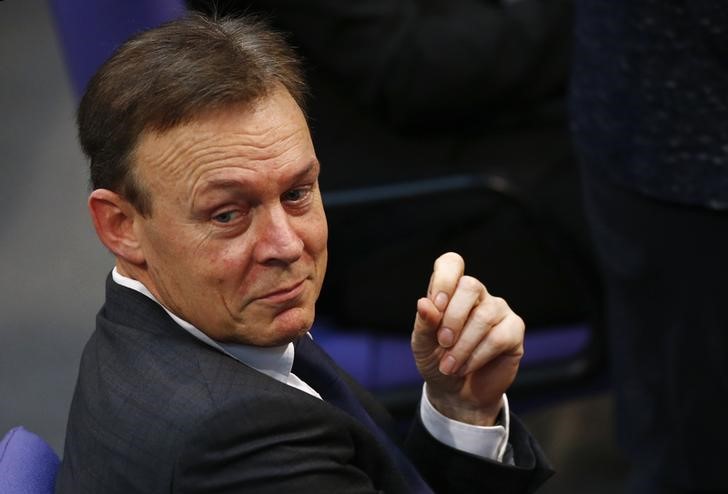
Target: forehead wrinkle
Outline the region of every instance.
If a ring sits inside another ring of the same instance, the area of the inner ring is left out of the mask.
[[[293,151],[285,146],[283,154],[264,146],[257,146],[255,139],[244,143],[239,142],[207,148],[192,157],[195,166],[186,166],[189,171],[188,175],[191,180],[191,187],[190,191],[196,193],[205,189],[207,184],[199,184],[205,180],[207,172],[229,176],[241,173],[253,173],[265,175],[276,170],[281,170],[290,165],[295,165],[297,160],[288,156]],[[237,177],[231,180],[222,179],[229,183],[240,181]]]
[[[172,176],[183,176],[188,172],[193,172],[196,166],[189,166],[195,164],[204,164],[216,161],[218,156],[224,156],[229,148],[235,147],[235,144],[226,144],[223,137],[212,133],[190,136],[188,132],[178,134],[169,147],[168,151],[160,157],[159,170]]]
[[[244,132],[228,132],[222,133],[210,132],[205,135],[197,134],[198,139],[191,139],[184,136],[178,136],[169,148],[160,158],[159,170],[175,175],[174,170],[164,168],[172,168],[179,164],[180,171],[188,170],[193,173],[206,163],[222,164],[230,160],[242,159],[240,163],[243,166],[245,161],[265,161],[283,156],[293,150],[294,146],[288,146],[289,142],[299,137],[303,130],[297,129],[282,136],[278,129],[265,128],[258,132],[254,129],[248,129]],[[185,159],[185,154],[189,154],[189,158]],[[197,166],[188,166],[192,163]],[[201,144],[196,150],[197,144]]]
[[[148,181],[155,183],[168,183],[172,180],[184,182],[202,174],[210,167],[225,166],[227,162],[239,165],[239,158],[246,152],[242,149],[238,152],[233,151],[241,146],[239,142],[226,143],[224,138],[213,136],[200,136],[196,138],[183,135],[176,136],[169,144],[164,146],[161,153],[155,156],[151,151],[146,157]]]
[[[295,127],[291,129],[287,128],[292,126],[286,124],[273,126],[266,126],[261,129],[248,129],[244,132],[233,134],[235,138],[240,139],[240,144],[246,147],[247,151],[252,151],[248,158],[263,161],[276,158],[294,150],[297,146],[288,144],[292,141],[301,138],[301,134],[304,134],[301,143],[308,142],[307,127],[301,128]]]
[[[143,137],[137,149],[137,158],[144,170],[142,174],[148,182],[167,182],[171,179],[179,179],[184,177],[185,166],[183,166],[186,160],[180,159],[199,143],[207,140],[207,136],[186,136],[172,131],[165,134],[148,134]]]
[[[161,134],[150,133],[145,136],[144,147],[147,174],[152,181],[163,187],[171,181],[183,181],[193,186],[186,190],[191,193],[199,179],[210,169],[229,167],[265,172],[283,168],[298,161],[297,157],[289,156],[302,146],[307,146],[310,142],[307,125],[292,125],[288,118],[282,120],[274,116],[272,120],[264,121],[255,125],[247,125],[248,117],[228,112],[189,123]]]
[[[280,171],[290,166],[296,166],[300,161],[296,143],[289,145],[289,141],[293,140],[300,132],[294,132],[281,138],[277,133],[273,133],[273,138],[266,142],[261,137],[269,135],[270,131],[256,134],[249,132],[234,135],[239,139],[234,139],[230,146],[220,146],[216,149],[223,155],[222,159],[216,159],[213,163],[213,171],[229,168],[231,172],[246,170],[265,177],[275,171]],[[198,185],[203,180],[208,167],[196,166],[194,172],[194,183],[191,190],[195,195],[199,192],[204,191],[208,188],[206,184]],[[229,183],[239,181],[236,177],[231,180],[223,179]],[[231,149],[236,151],[228,153]],[[314,154],[311,159],[316,159]],[[309,170],[310,166],[305,169]]]

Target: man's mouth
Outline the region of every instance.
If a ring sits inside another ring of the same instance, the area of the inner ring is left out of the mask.
[[[305,284],[306,278],[296,283],[287,286],[283,288],[272,291],[257,298],[258,301],[271,304],[283,304],[294,300],[300,296],[305,289]]]

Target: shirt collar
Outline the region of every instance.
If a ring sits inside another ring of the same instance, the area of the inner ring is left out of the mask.
[[[294,347],[292,342],[285,345],[270,347],[259,347],[234,343],[228,343],[216,342],[203,332],[188,322],[173,313],[157,300],[144,284],[137,280],[125,276],[119,273],[115,266],[112,272],[113,281],[120,285],[138,292],[146,296],[161,306],[174,321],[183,329],[199,340],[249,366],[283,383],[287,383],[290,376],[294,358]]]

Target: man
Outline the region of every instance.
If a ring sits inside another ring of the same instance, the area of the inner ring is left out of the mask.
[[[301,107],[303,89],[295,56],[280,38],[253,21],[191,16],[139,35],[122,46],[91,81],[78,112],[80,141],[91,162],[92,191],[88,204],[98,237],[117,259],[95,331],[85,349],[69,420],[64,457],[56,492],[141,492],[532,492],[551,472],[540,450],[515,417],[509,416],[503,391],[513,382],[523,350],[523,324],[502,299],[490,295],[480,281],[464,275],[463,259],[449,252],[437,259],[426,298],[419,299],[411,346],[426,385],[419,416],[402,450],[390,434],[386,413],[327,357],[308,336],[327,264],[327,228],[318,186],[319,167]]]

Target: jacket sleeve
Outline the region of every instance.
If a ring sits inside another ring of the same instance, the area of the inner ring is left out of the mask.
[[[509,444],[512,449],[514,465],[481,459],[469,454],[458,451],[439,442],[430,435],[419,420],[414,423],[406,444],[408,454],[434,490],[439,493],[467,493],[524,494],[534,492],[553,474],[553,470],[540,447],[515,415],[511,414]]]
[[[417,415],[413,422],[403,447],[405,452],[423,477],[437,494],[481,494],[485,492],[499,494],[523,494],[535,492],[554,472],[546,456],[519,418],[511,412],[510,419],[509,446],[509,455],[514,461],[510,464],[486,460],[452,448],[440,442],[429,433]],[[387,411],[365,390],[348,376],[343,376],[347,380],[371,415],[383,429],[395,435],[396,429]]]
[[[312,409],[307,413],[305,400],[291,401],[288,407],[277,398],[277,409],[270,409],[270,400],[262,399],[256,403],[219,413],[207,419],[189,436],[176,461],[172,492],[183,494],[201,494],[210,493],[227,494],[251,492],[277,494],[287,492],[306,492],[368,494],[380,492],[373,484],[358,455],[355,435],[343,433],[336,423],[324,420]],[[376,462],[377,458],[373,455],[370,462]]]

